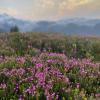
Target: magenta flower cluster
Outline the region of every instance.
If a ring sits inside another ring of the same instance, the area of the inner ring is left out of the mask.
[[[37,57],[38,56],[34,57],[28,56],[13,58],[15,60],[14,63],[14,65],[18,66],[15,68],[14,69],[11,65],[9,68],[9,66],[0,69],[0,92],[2,91],[3,94],[1,98],[5,98],[5,100],[9,98],[11,99],[15,99],[16,98],[20,100],[35,100],[33,99],[40,100],[86,100],[90,100],[90,98],[97,99],[99,100],[100,94],[100,63],[95,63],[93,62],[89,59],[81,59],[83,60],[73,58],[69,59],[63,54],[51,53],[42,53]],[[0,62],[3,64],[1,65],[10,63],[8,59],[2,60],[0,57]]]

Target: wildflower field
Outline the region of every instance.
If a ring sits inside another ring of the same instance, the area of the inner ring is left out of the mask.
[[[31,35],[29,34],[13,33],[12,33],[5,34],[0,34],[0,46],[1,44],[0,51],[0,100],[99,100],[100,98],[100,44],[100,39],[95,37],[70,37],[55,35],[57,36],[49,35],[35,35],[31,33]]]

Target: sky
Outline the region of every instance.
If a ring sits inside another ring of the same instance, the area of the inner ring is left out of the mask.
[[[6,13],[7,14],[13,16],[17,18],[28,20],[57,20],[65,18],[70,18],[79,17],[77,18],[81,17],[84,18],[82,17],[89,18],[100,18],[100,0],[0,0],[0,14]]]

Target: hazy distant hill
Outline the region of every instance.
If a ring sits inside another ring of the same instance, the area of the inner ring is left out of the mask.
[[[0,17],[0,32],[9,32],[11,27],[17,25],[19,28],[21,32],[30,32],[28,31],[33,32],[31,31],[38,32],[56,32],[68,34],[82,34],[89,35],[93,34],[100,35],[100,19],[92,19],[78,18],[68,19],[64,19],[57,21],[36,21],[38,22],[27,21],[19,19],[13,18],[13,17],[6,14],[1,14]]]
[[[28,21],[22,20],[14,18],[13,17],[6,14],[1,14],[0,17],[0,30],[2,30],[4,32],[9,32],[11,27],[17,25],[19,27],[20,31],[24,32],[29,31],[30,31],[34,28],[33,27],[37,26],[33,24],[35,23]]]

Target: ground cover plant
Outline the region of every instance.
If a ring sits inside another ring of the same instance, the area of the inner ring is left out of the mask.
[[[24,55],[30,53],[28,54],[34,55],[36,54],[35,50],[30,49],[31,47],[36,49],[40,49],[41,51],[45,50],[50,52],[63,53],[68,57],[71,58],[71,57],[80,58],[90,58],[96,61],[99,61],[100,59],[100,37],[92,36],[68,36],[59,34],[47,33],[15,33],[11,32],[13,33],[0,33],[0,55],[4,54],[5,55],[9,56],[16,55]]]
[[[17,33],[9,33],[7,34],[1,34],[0,37],[0,44],[2,44],[0,48],[0,100],[99,100],[100,98],[100,61],[99,57],[100,51],[99,52],[100,46],[99,48],[100,43],[99,38],[95,37],[87,37],[89,38],[83,37],[73,37],[69,36],[69,40],[67,36],[59,36],[61,35],[54,36],[51,34],[43,34],[37,35],[33,34]]]
[[[4,60],[1,56],[0,61],[0,100],[6,100],[10,99],[17,100],[36,100],[52,100],[50,99],[57,100],[97,100],[95,99],[99,100],[100,94],[100,63],[94,63],[89,59],[85,59],[79,60],[81,59],[77,59],[71,58],[73,59],[68,59],[64,54],[50,53],[41,53],[40,55],[33,57],[27,56],[27,55],[23,57],[24,56],[16,57],[5,57],[5,59]]]

